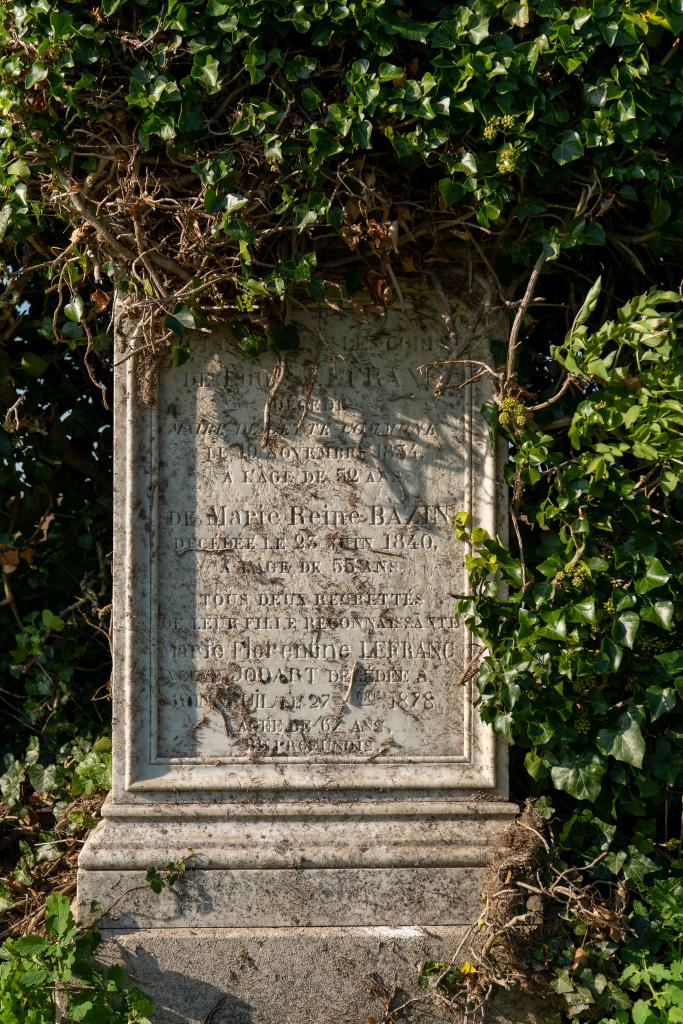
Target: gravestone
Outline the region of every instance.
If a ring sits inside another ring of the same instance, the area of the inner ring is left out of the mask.
[[[115,419],[114,778],[101,823],[81,853],[77,905],[84,921],[94,900],[105,910],[106,955],[122,961],[159,1006],[158,1020],[305,1024],[378,1019],[387,1000],[412,989],[421,960],[453,953],[464,928],[478,917],[484,866],[515,809],[507,801],[504,752],[474,711],[471,638],[454,616],[454,596],[466,588],[463,547],[452,538],[451,517],[463,509],[492,533],[502,530],[497,464],[480,411],[487,389],[485,376],[460,388],[477,366],[442,364],[453,352],[440,309],[426,293],[382,316],[331,312],[301,314],[299,351],[247,360],[227,332],[195,336],[188,364],[160,372],[154,406],[140,402],[134,342],[119,338]],[[188,866],[175,885],[156,895],[145,881],[147,869],[182,860]],[[468,358],[486,360],[486,342],[464,302],[454,316],[470,339]]]

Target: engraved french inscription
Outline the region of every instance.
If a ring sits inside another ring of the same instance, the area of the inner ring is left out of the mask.
[[[466,695],[462,684],[466,638],[454,615],[452,595],[463,589],[462,550],[452,539],[451,518],[471,503],[471,423],[468,388],[436,398],[424,365],[445,355],[443,333],[436,321],[419,324],[405,315],[380,327],[328,316],[310,335],[303,329],[301,350],[288,354],[281,384],[273,396],[275,356],[249,362],[229,338],[197,340],[189,364],[162,374],[154,439],[159,468],[154,526],[157,573],[155,592],[155,753],[156,760],[333,762],[463,760],[467,752]]]

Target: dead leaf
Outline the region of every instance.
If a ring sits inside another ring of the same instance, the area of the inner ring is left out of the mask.
[[[575,950],[575,954],[571,969],[576,971],[581,966],[583,966],[588,960],[588,954],[584,947],[580,947]]]
[[[49,529],[55,518],[55,513],[47,513],[42,518],[39,524],[39,528],[42,534],[41,541],[46,541]]]
[[[112,297],[102,290],[97,288],[91,295],[91,300],[98,313],[104,312],[108,307]]]
[[[406,253],[400,253],[400,259],[403,270],[407,273],[417,273],[417,269],[415,265],[414,260],[412,256]]]
[[[344,219],[353,225],[360,217],[361,213],[359,201],[351,197],[347,202],[344,209]]]
[[[376,251],[381,253],[392,252],[398,252],[398,222],[384,223],[381,224],[370,218],[367,228],[367,235]]]
[[[7,575],[15,571],[19,564],[20,556],[18,551],[9,549],[0,551],[0,564]]]
[[[70,237],[70,241],[74,244],[79,244],[88,236],[93,234],[95,230],[90,224],[81,224],[72,231]],[[77,191],[77,189],[70,189],[71,192]]]
[[[379,274],[374,272],[370,272],[362,279],[367,289],[369,296],[374,303],[386,306],[391,298],[391,287],[388,279]]]
[[[351,225],[342,225],[339,232],[350,249],[354,250],[359,244],[362,238],[362,230],[360,225],[355,224]]]

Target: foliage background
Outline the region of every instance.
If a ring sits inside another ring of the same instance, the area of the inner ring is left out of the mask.
[[[1,397],[6,416],[1,445],[2,705],[5,907],[49,880],[55,820],[74,839],[92,812],[73,803],[107,782],[106,703],[108,675],[110,379],[113,298],[116,292],[137,322],[150,395],[158,360],[184,361],[192,329],[227,319],[247,356],[297,345],[288,321],[299,303],[358,304],[377,314],[401,297],[401,281],[418,278],[436,287],[455,261],[489,277],[492,305],[509,313],[510,333],[495,352],[497,400],[488,415],[510,445],[514,548],[508,553],[461,521],[457,531],[472,547],[471,568],[481,599],[460,606],[487,648],[481,679],[483,713],[512,740],[515,794],[539,796],[538,814],[555,822],[534,863],[547,917],[525,971],[551,980],[571,1015],[642,1023],[682,1020],[679,832],[681,783],[680,654],[675,630],[680,614],[681,346],[677,298],[681,277],[681,0],[404,3],[397,0],[209,2],[39,0],[4,6],[0,14],[0,229],[3,251]],[[501,569],[511,590],[504,600],[486,589],[491,569]],[[448,319],[454,354],[464,338]],[[465,985],[457,971],[447,996]]]

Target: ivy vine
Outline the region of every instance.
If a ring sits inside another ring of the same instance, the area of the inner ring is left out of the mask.
[[[677,39],[683,24],[683,2],[593,0],[583,3],[478,0],[447,6],[433,0],[414,9],[398,0],[334,3],[325,0],[183,3],[173,0],[106,0],[100,5],[41,0],[5,6],[0,16],[0,106],[4,119],[0,149],[0,230],[22,249],[24,266],[44,261],[60,297],[51,328],[65,343],[87,339],[96,352],[108,339],[95,325],[109,304],[108,280],[129,293],[149,344],[178,337],[209,319],[242,319],[247,350],[259,348],[254,332],[267,336],[273,315],[288,320],[295,301],[336,302],[362,290],[379,306],[401,295],[399,277],[436,265],[459,245],[492,270],[504,299],[511,279],[544,252],[548,258],[580,248],[604,247],[639,271],[653,266],[680,237],[683,224],[674,195],[680,186],[681,63]],[[60,223],[73,228],[70,239],[52,259],[40,244],[41,232]],[[177,344],[176,362],[187,356]]]

